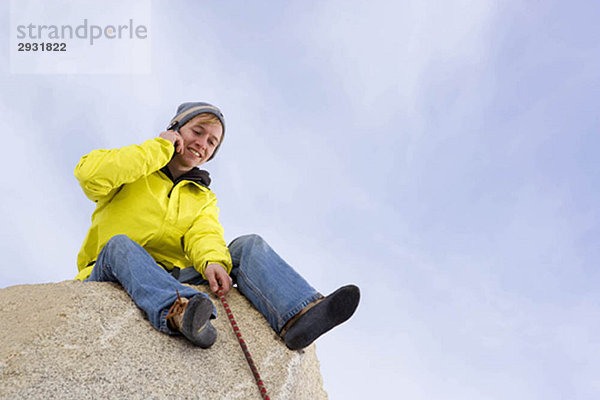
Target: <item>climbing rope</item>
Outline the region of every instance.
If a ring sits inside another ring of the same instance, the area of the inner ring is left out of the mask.
[[[226,312],[234,333],[238,339],[239,344],[243,351],[246,358],[248,364],[252,372],[257,384],[259,390],[264,400],[270,400],[263,382],[261,378],[257,368],[246,344],[242,336],[239,328],[237,324],[221,289],[217,290],[217,294]]]

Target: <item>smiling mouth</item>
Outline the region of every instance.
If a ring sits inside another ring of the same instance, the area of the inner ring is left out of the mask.
[[[192,149],[189,149],[189,150],[192,154],[198,158],[203,158],[203,156],[199,153],[196,151]]]

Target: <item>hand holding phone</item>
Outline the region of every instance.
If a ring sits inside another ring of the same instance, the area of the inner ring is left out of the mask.
[[[183,139],[179,133],[179,132],[172,130],[169,130],[162,132],[159,136],[172,142],[175,147],[175,151],[181,154],[183,154],[184,150],[184,143]]]

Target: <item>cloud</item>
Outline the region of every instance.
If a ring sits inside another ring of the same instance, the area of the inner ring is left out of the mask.
[[[259,4],[249,8],[232,3],[153,3],[153,75],[29,76],[0,75],[3,86],[0,129],[9,134],[2,159],[4,188],[10,188],[2,200],[4,268],[0,285],[72,278],[76,257],[94,205],[82,195],[71,173],[79,157],[93,149],[124,146],[154,137],[166,126],[180,101],[209,100],[223,108],[227,121],[226,141],[217,158],[206,165],[213,177],[227,239],[249,232],[260,233],[318,289],[325,293],[352,281],[362,288],[363,300],[355,318],[317,342],[326,388],[332,397],[348,398],[395,393],[413,398],[595,398],[598,393],[589,356],[597,350],[597,272],[597,117],[598,55],[592,13],[551,3],[492,5],[488,2],[463,1],[445,4],[373,2],[368,4],[335,2]]]

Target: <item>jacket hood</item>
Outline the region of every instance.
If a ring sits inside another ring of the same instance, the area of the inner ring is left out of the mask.
[[[196,167],[185,173],[176,179],[174,179],[169,170],[167,165],[160,169],[164,173],[173,181],[175,185],[184,180],[188,180],[196,183],[208,188],[211,182],[211,180],[209,172],[205,170],[202,170]]]

